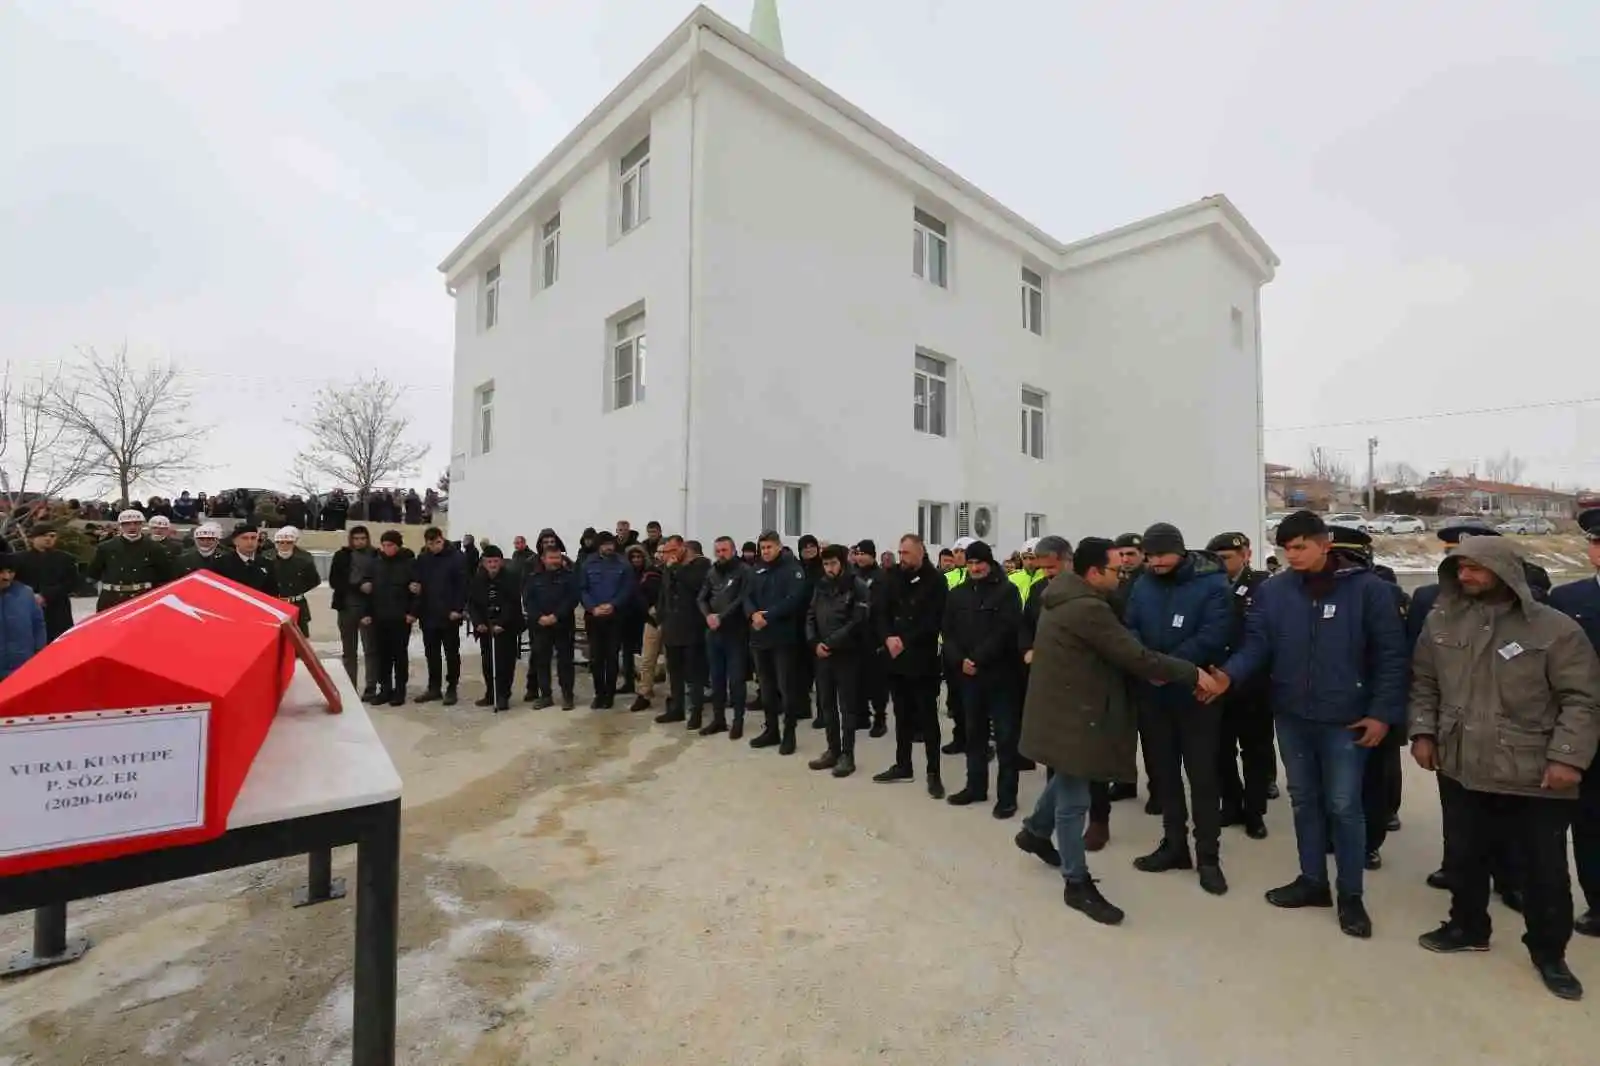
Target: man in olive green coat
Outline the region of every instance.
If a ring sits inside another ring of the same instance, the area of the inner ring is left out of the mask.
[[[269,568],[273,571],[279,597],[295,607],[298,613],[298,627],[303,635],[309,636],[310,611],[306,595],[322,583],[312,555],[298,546],[299,530],[292,526],[283,526],[274,535],[275,554],[267,560]]]
[[[1580,999],[1583,988],[1564,960],[1574,926],[1567,855],[1567,830],[1577,806],[1580,782],[1592,766],[1600,736],[1600,662],[1578,622],[1533,598],[1520,554],[1508,538],[1467,537],[1439,567],[1439,599],[1427,617],[1414,652],[1408,721],[1414,759],[1423,769],[1438,772],[1445,844],[1445,872],[1452,896],[1449,922],[1419,938],[1422,946],[1434,952],[1484,951],[1490,944],[1490,857],[1507,844],[1518,850],[1523,884],[1524,943],[1546,987],[1561,999]]]
[[[1072,572],[1063,572],[1045,588],[1035,637],[1020,743],[1021,753],[1055,772],[1015,840],[1018,847],[1063,870],[1065,904],[1102,924],[1119,924],[1124,913],[1104,899],[1089,876],[1082,835],[1090,805],[1090,781],[1132,780],[1137,754],[1137,716],[1127,688],[1130,678],[1212,692],[1212,682],[1194,664],[1149,650],[1120,622],[1108,599],[1121,584],[1112,541],[1089,536],[1073,552]],[[1054,828],[1060,853],[1050,846],[1049,835]]]
[[[138,596],[170,580],[175,576],[176,560],[166,548],[143,533],[144,517],[139,511],[130,509],[118,515],[119,535],[102,542],[97,548],[87,570],[88,578],[101,584],[96,609],[102,611]]]

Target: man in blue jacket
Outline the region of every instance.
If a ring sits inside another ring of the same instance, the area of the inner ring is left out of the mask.
[[[1220,864],[1220,790],[1217,767],[1221,717],[1220,705],[1199,703],[1192,691],[1176,686],[1136,682],[1145,689],[1140,698],[1141,735],[1149,746],[1154,792],[1160,796],[1164,833],[1158,849],[1135,860],[1135,867],[1148,873],[1197,868],[1203,890],[1219,896],[1228,890]],[[1147,648],[1207,668],[1219,663],[1227,652],[1231,629],[1231,588],[1222,562],[1212,553],[1187,551],[1181,531],[1168,523],[1156,523],[1142,536],[1146,570],[1130,590],[1123,622]],[[1195,855],[1192,859],[1188,845],[1188,812],[1183,791],[1187,774],[1193,806]]]
[[[13,555],[0,553],[0,681],[9,676],[47,644],[44,613],[31,588],[15,581],[16,564]]]
[[[779,747],[780,755],[792,755],[796,749],[796,724],[802,705],[800,690],[801,680],[797,659],[803,639],[808,586],[802,566],[791,551],[783,546],[776,531],[765,531],[758,540],[760,558],[750,575],[745,594],[745,609],[750,625],[750,641],[766,723],[764,731],[750,742],[753,748]]]
[[[590,705],[592,709],[609,709],[613,704],[617,683],[618,658],[624,609],[632,600],[636,590],[636,579],[633,567],[616,551],[616,537],[607,530],[596,535],[596,551],[579,568],[581,600],[585,613],[585,623],[595,695]]]
[[[1261,585],[1247,619],[1243,644],[1214,676],[1225,685],[1244,682],[1265,671],[1270,679],[1270,700],[1293,808],[1301,874],[1293,882],[1265,893],[1268,903],[1282,908],[1333,907],[1327,874],[1327,842],[1331,822],[1335,856],[1338,916],[1341,929],[1351,937],[1370,938],[1373,927],[1362,900],[1366,834],[1361,796],[1366,759],[1392,728],[1405,726],[1409,658],[1403,624],[1391,589],[1366,566],[1341,566],[1330,554],[1330,537],[1321,517],[1302,510],[1284,519],[1275,536],[1291,570]]]
[[[1579,801],[1572,823],[1572,840],[1579,882],[1586,900],[1587,911],[1575,922],[1575,932],[1588,937],[1600,937],[1600,768],[1592,768],[1581,781]],[[1550,595],[1548,603],[1579,623],[1596,652],[1600,654],[1600,508],[1590,508],[1581,513],[1578,520],[1587,538],[1587,557],[1597,574],[1557,588]]]

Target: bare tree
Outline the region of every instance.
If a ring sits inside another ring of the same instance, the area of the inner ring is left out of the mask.
[[[1420,485],[1424,479],[1420,471],[1408,462],[1402,461],[1395,461],[1385,465],[1385,480],[1398,485],[1409,487]]]
[[[82,440],[69,439],[66,426],[52,414],[49,400],[59,386],[60,370],[17,383],[8,365],[0,375],[0,490],[9,506],[0,525],[0,531],[8,535],[20,522],[33,500],[54,500],[85,479],[89,465],[89,452]]]
[[[307,498],[321,494],[326,478],[309,463],[304,455],[297,455],[292,464],[289,473],[290,487]]]
[[[55,380],[43,403],[46,412],[63,427],[61,441],[71,454],[85,454],[85,476],[115,485],[121,502],[131,501],[133,488],[151,480],[195,469],[197,454],[209,429],[189,419],[194,397],[187,379],[177,363],[163,360],[140,366],[130,359],[125,343],[110,355],[102,355],[91,347],[80,348],[80,365]]]
[[[1527,466],[1526,461],[1514,455],[1508,448],[1498,456],[1487,459],[1484,465],[1485,480],[1510,484],[1518,484],[1526,472]]]
[[[387,480],[413,475],[430,447],[407,440],[411,430],[411,418],[400,410],[406,390],[375,373],[352,382],[325,386],[317,395],[310,416],[298,424],[310,433],[311,441],[296,458],[296,477],[317,476],[340,486],[351,486],[360,494]]]
[[[1332,450],[1319,445],[1311,447],[1308,457],[1307,475],[1313,479],[1337,486],[1348,486],[1351,482],[1351,473],[1349,465]]]

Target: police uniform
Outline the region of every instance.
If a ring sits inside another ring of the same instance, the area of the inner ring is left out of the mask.
[[[87,576],[101,585],[96,606],[97,611],[105,610],[137,597],[167,582],[174,576],[175,560],[167,549],[143,534],[142,528],[135,536],[120,532],[99,545],[88,567]],[[139,511],[127,510],[118,515],[118,525],[125,528],[136,523],[141,527],[144,520]]]
[[[1572,825],[1572,838],[1579,882],[1586,901],[1586,912],[1578,917],[1573,929],[1584,936],[1600,937],[1600,759],[1585,772],[1581,781],[1579,803]],[[1596,652],[1600,655],[1600,565],[1595,575],[1557,588],[1550,593],[1549,604],[1577,621],[1588,637]],[[1579,523],[1590,543],[1590,558],[1595,560],[1600,540],[1600,508],[1590,508],[1579,515]]]
[[[1259,839],[1267,836],[1264,819],[1276,762],[1272,713],[1268,698],[1268,680],[1260,677],[1230,692],[1222,699],[1218,754],[1218,769],[1223,825],[1243,824],[1252,838]],[[1230,583],[1232,624],[1227,653],[1237,650],[1243,642],[1245,620],[1258,586],[1269,576],[1246,565]],[[1207,552],[1242,551],[1250,547],[1250,539],[1240,532],[1228,532],[1213,537],[1206,546]]]
[[[310,611],[306,595],[322,583],[312,556],[296,546],[300,531],[292,526],[286,526],[279,529],[274,537],[275,546],[288,543],[290,550],[286,556],[276,549],[266,562],[273,573],[278,596],[296,609],[298,627],[303,635],[309,636]]]

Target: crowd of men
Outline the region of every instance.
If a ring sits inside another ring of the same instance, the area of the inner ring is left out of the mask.
[[[1043,765],[1049,781],[1014,837],[1017,847],[1062,870],[1066,905],[1105,925],[1124,920],[1090,876],[1087,857],[1109,841],[1111,802],[1136,794],[1142,750],[1150,812],[1162,818],[1161,840],[1133,863],[1142,872],[1192,871],[1206,893],[1226,894],[1221,830],[1232,825],[1261,840],[1281,753],[1297,842],[1298,876],[1265,895],[1276,908],[1333,908],[1344,934],[1371,937],[1363,881],[1398,822],[1402,748],[1436,777],[1443,816],[1442,867],[1428,882],[1452,894],[1448,920],[1419,939],[1432,952],[1483,951],[1489,946],[1491,888],[1525,919],[1524,943],[1545,986],[1567,1000],[1583,994],[1564,957],[1573,932],[1600,937],[1600,782],[1587,773],[1600,739],[1600,575],[1557,588],[1507,540],[1480,526],[1445,527],[1439,581],[1409,599],[1373,559],[1370,537],[1302,511],[1283,520],[1275,536],[1286,567],[1274,576],[1255,570],[1248,536],[1222,532],[1197,552],[1166,522],[1116,539],[1040,537],[1004,563],[985,542],[962,538],[934,562],[918,535],[905,534],[892,557],[867,539],[848,547],[801,536],[795,553],[772,531],[741,545],[725,535],[711,545],[619,521],[616,532],[585,530],[574,558],[554,530],[514,540],[512,553],[428,528],[418,556],[391,530],[374,546],[360,525],[332,560],[329,578],[347,672],[368,702],[399,706],[407,700],[411,630],[421,627],[428,677],[415,703],[457,703],[463,627],[478,639],[486,690],[478,706],[509,710],[526,637],[526,700],[537,708],[575,706],[576,641],[584,635],[597,710],[632,692],[631,711],[651,709],[663,658],[669,695],[655,722],[742,740],[748,712],[762,715],[750,747],[794,755],[802,722],[824,731],[827,749],[808,766],[842,779],[857,772],[857,733],[884,737],[894,708],[894,760],[872,779],[885,784],[916,779],[918,750],[927,794],[957,807],[991,802],[996,820],[1017,816],[1020,774]],[[286,527],[261,554],[253,527],[237,528],[224,549],[215,527],[201,526],[186,549],[156,520],[128,510],[89,568],[104,609],[191,570],[208,570],[299,605],[302,628],[317,572]],[[60,596],[48,529],[11,565],[48,622]],[[1587,910],[1575,917],[1566,852],[1570,829]],[[1600,509],[1582,515],[1591,562],[1600,573]],[[941,756],[964,756],[964,781],[947,795]],[[946,745],[938,712],[941,687],[953,734]],[[0,622],[11,625],[3,586]]]
[[[182,491],[176,498],[157,496],[120,505],[97,501],[66,500],[65,518],[95,523],[106,522],[130,509],[140,512],[146,521],[159,518],[182,525],[192,525],[210,519],[230,519],[247,524],[285,524],[299,528],[342,532],[350,521],[413,525],[431,524],[444,507],[437,491],[430,487],[420,494],[416,490],[378,489],[348,493],[341,488],[325,494],[277,493],[238,488],[211,493]],[[117,535],[116,528],[95,526],[105,540]],[[48,503],[36,504],[38,520],[47,519]]]

